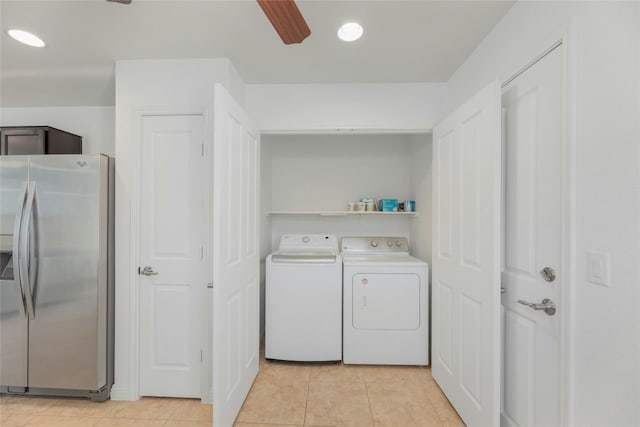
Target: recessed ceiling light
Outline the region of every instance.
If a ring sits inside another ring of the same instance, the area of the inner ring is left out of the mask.
[[[45,42],[35,35],[31,33],[21,30],[15,29],[11,29],[7,31],[9,35],[16,40],[27,45],[35,47],[45,47]]]
[[[337,33],[339,38],[344,41],[354,41],[358,39],[362,36],[363,32],[363,27],[359,24],[355,22],[349,22],[344,24],[339,28]]]

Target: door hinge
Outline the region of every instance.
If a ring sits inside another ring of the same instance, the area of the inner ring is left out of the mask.
[[[203,142],[201,145],[201,149],[202,157],[204,157],[205,153],[205,147]]]
[[[201,349],[200,354],[201,363],[203,360],[203,352]]]
[[[204,250],[202,245],[201,247],[201,260],[205,259],[204,258]]]

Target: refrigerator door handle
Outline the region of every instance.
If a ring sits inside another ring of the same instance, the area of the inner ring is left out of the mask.
[[[16,214],[14,226],[13,241],[12,253],[13,271],[14,279],[18,285],[20,302],[19,306],[22,317],[26,317],[25,296],[24,288],[20,273],[20,246],[21,238],[20,240],[21,227],[24,214],[24,210],[27,194],[28,183],[25,182],[22,189],[18,210]]]
[[[28,317],[31,321],[35,318],[34,303],[29,274],[29,252],[30,254],[29,245],[30,224],[33,213],[33,206],[36,187],[34,182],[29,186],[30,190],[27,199],[27,203],[24,212],[22,223],[22,229],[20,235],[22,242],[21,242],[19,262],[20,268],[20,276],[24,294],[24,299],[26,303]]]

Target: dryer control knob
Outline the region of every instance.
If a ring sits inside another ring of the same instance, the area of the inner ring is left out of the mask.
[[[391,241],[387,241],[387,246],[389,247],[393,246],[393,242]]]
[[[370,244],[371,244],[372,247],[378,247],[378,241],[376,240],[372,240]]]
[[[302,239],[303,242],[306,243],[310,242],[310,237],[308,236],[304,236]]]

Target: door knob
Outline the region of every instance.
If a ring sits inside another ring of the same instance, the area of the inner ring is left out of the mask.
[[[552,282],[556,279],[556,275],[554,270],[550,267],[544,267],[540,272],[541,276],[548,282]]]
[[[141,269],[139,267],[139,274],[147,276],[157,275],[159,273],[152,270],[154,269],[150,266],[145,266],[145,267]]]
[[[555,314],[556,310],[555,304],[549,299],[543,299],[542,303],[538,304],[534,303],[530,303],[526,301],[522,300],[516,301],[520,304],[525,305],[535,310],[543,310],[547,314],[551,316]]]

